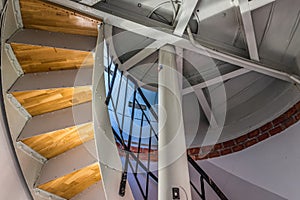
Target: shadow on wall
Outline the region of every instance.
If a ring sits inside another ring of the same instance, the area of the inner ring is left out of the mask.
[[[10,151],[12,151],[10,145],[11,145],[8,136],[7,138],[8,133],[6,133],[6,131],[3,119],[3,114],[1,110],[0,112],[0,166],[1,171],[0,176],[0,199],[15,199],[13,200],[21,199],[25,200],[28,199],[32,199],[28,195],[26,186],[23,183],[19,173],[21,173],[16,165],[17,165],[14,161],[14,154]]]
[[[288,200],[275,194],[271,192],[253,184],[232,174],[231,174],[209,162],[210,161],[198,161],[199,164],[216,183],[230,200]],[[211,189],[206,184],[206,195],[207,199],[212,200],[220,200]],[[193,181],[197,182],[197,180],[193,180],[193,177],[198,177],[194,171],[190,168],[191,178]],[[200,200],[194,191],[192,191],[192,195],[194,200]],[[199,179],[198,182],[199,184]]]
[[[242,198],[233,195],[237,195],[242,192],[244,195],[242,199],[245,200],[255,199],[274,200],[280,199],[299,200],[299,184],[300,176],[299,172],[300,158],[299,154],[300,148],[300,136],[299,132],[300,128],[300,123],[298,123],[285,130],[284,132],[243,151],[219,158],[212,159],[209,161],[198,161],[203,168],[219,185],[228,197],[233,200]],[[274,194],[274,193],[283,197],[280,198]],[[254,198],[253,194],[258,196]],[[236,191],[231,193],[231,190]],[[263,196],[268,194],[268,196]]]

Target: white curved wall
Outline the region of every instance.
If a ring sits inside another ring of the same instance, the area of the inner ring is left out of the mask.
[[[233,175],[240,178],[241,181],[247,181],[249,184],[254,185],[271,193],[276,194],[284,199],[295,200],[299,200],[299,195],[300,175],[299,171],[300,161],[300,133],[300,123],[298,123],[281,133],[250,148],[240,152],[219,158],[213,159],[207,162],[219,168],[220,168]],[[226,176],[214,177],[216,183],[225,183]],[[224,185],[219,185],[225,192],[230,193],[229,188]],[[199,162],[204,168],[206,164],[202,164]],[[232,182],[228,182],[230,178],[226,182],[230,184]],[[245,197],[244,200],[248,198]]]
[[[0,109],[0,147],[1,145],[0,152],[0,171],[1,169],[0,178],[0,199],[4,199],[3,200],[7,199],[16,200],[24,200],[31,199],[31,198],[28,194],[27,190],[23,184],[20,172],[17,166],[17,164],[15,160],[14,155],[10,146],[11,145],[6,133],[5,125],[3,119],[3,114],[5,115]]]

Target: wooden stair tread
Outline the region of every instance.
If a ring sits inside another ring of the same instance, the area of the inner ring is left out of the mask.
[[[48,133],[43,134],[26,139],[21,141],[25,144],[46,158],[50,159],[78,146],[93,139],[94,137],[93,127],[92,123],[89,123],[81,125],[72,127]]]
[[[13,92],[12,94],[29,113],[33,116],[40,115],[45,113],[54,111],[62,109],[90,101],[91,101],[92,97],[92,92],[90,86],[83,86],[85,87],[67,88],[52,89],[42,90],[24,91],[20,92]]]
[[[70,199],[94,184],[101,180],[101,177],[98,163],[89,166],[81,169],[72,173],[51,181],[42,185],[38,186],[38,188],[46,191],[61,197],[68,199]]]
[[[24,27],[26,28],[30,28],[44,30],[55,32],[59,32],[91,36],[97,36],[97,26],[100,22],[100,20],[96,20],[90,17],[88,17],[70,10],[65,9],[55,5],[38,0],[20,0],[20,5]]]
[[[86,52],[74,50],[70,50],[58,48],[48,47],[42,46],[38,46],[23,44],[12,43],[11,45],[16,56],[25,74],[26,73],[45,72],[52,71],[73,69],[77,69],[83,67],[88,67],[92,68],[94,63],[93,56],[91,52]]]

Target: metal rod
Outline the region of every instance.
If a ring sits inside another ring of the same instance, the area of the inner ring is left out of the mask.
[[[123,197],[125,196],[126,189],[127,175],[127,171],[125,171],[122,173],[122,177],[120,183],[119,191],[119,195]]]
[[[203,176],[200,176],[201,191],[202,197],[203,200],[206,200],[205,192],[204,181]]]
[[[115,116],[119,131],[120,134],[123,142],[125,141],[123,136],[123,132],[121,126],[120,128],[120,123],[118,117],[116,107],[113,101],[111,101],[112,103],[113,111]]]
[[[246,68],[246,69],[253,70],[253,71],[279,79],[294,83],[300,84],[300,80],[297,76],[281,71],[266,67],[257,62],[250,61],[246,59],[216,51],[213,49],[206,48],[206,53],[210,53],[211,56],[215,58],[231,64]],[[191,44],[196,48],[204,50],[205,48],[195,41],[194,37],[189,26],[187,26],[187,31]]]
[[[171,27],[155,20],[147,19],[147,21],[139,16],[133,20],[132,14],[125,16],[132,19],[128,19],[114,15],[107,10],[104,11],[105,8],[101,10],[82,5],[73,1],[69,0],[62,1],[60,0],[47,0],[47,2],[51,2],[60,5],[73,9],[77,10],[85,14],[98,18],[103,19],[104,22],[108,22],[112,25],[128,31],[135,30],[137,34],[157,40],[162,40],[170,44],[174,44],[178,47],[180,47],[200,54],[207,55],[207,53],[213,58],[255,71],[263,74],[294,83],[300,83],[300,79],[295,76],[291,76],[287,73],[276,70],[266,67],[260,63],[254,62],[250,60],[237,56],[219,51],[214,48],[202,46],[198,42],[191,44],[191,41],[185,38],[180,37],[170,33]],[[152,27],[162,27],[162,29],[156,29]],[[188,29],[189,34],[193,34]]]
[[[105,104],[108,105],[111,98],[112,93],[114,84],[115,82],[116,76],[118,69],[118,64],[116,64],[115,67],[114,73],[112,79],[109,91],[107,97],[105,101]]]
[[[142,111],[143,115],[144,115],[147,122],[149,123],[150,127],[154,133],[155,136],[157,140],[158,138],[158,136],[156,132],[151,123],[151,122],[145,113],[142,109],[142,108],[139,102],[136,100],[136,102]]]
[[[140,128],[140,132],[138,146],[137,158],[139,159],[140,152],[141,140],[143,132],[143,122],[144,118],[142,114],[141,124]],[[136,173],[138,170],[138,165],[136,162]]]
[[[128,79],[126,79],[126,83],[124,100],[123,108],[122,115],[122,132],[123,134],[124,124],[124,120],[126,105],[127,99],[127,95],[128,91],[127,93],[128,87]]]
[[[201,199],[203,199],[201,194],[196,187],[192,182],[191,180],[190,183],[192,187]]]
[[[218,187],[214,182],[213,180],[209,178],[209,177],[195,161],[188,155],[188,160],[189,162],[194,168],[204,179],[216,193],[219,197],[222,200],[228,200],[228,199],[224,194]]]
[[[141,89],[141,88],[138,87],[137,89],[140,95],[148,108],[154,117],[156,121],[158,120],[158,116],[157,114],[153,109],[151,105],[145,96]],[[133,83],[137,84],[136,82]]]
[[[124,147],[125,149],[136,162],[139,162],[139,164],[143,170],[147,171],[147,167],[139,160],[138,160],[136,155],[132,152],[131,151],[125,143],[124,142]],[[116,133],[114,129],[112,129],[116,139],[122,144],[122,140],[118,134]],[[155,175],[151,172],[149,172],[150,177],[156,182],[158,182],[158,179],[156,175]]]
[[[147,199],[142,187],[140,181],[138,180],[137,173],[133,173],[134,176],[140,190],[142,195],[145,200]],[[129,164],[129,165],[132,171],[133,171],[133,167],[130,161]]]
[[[128,146],[130,150],[131,146],[132,135],[134,122],[135,110],[136,94],[136,90],[134,90],[133,101],[133,105],[131,115],[130,131],[129,133]]]
[[[149,141],[148,154],[147,169],[148,169],[147,171],[146,186],[146,197],[148,197],[149,189],[149,173],[147,173],[151,170],[149,170],[150,166],[150,162],[151,154],[150,156],[151,151],[152,141],[152,131],[150,128],[150,136]]]
[[[107,60],[108,68],[107,72],[108,76],[108,82],[107,80],[108,84],[109,91],[111,89],[110,84],[111,83],[110,80],[110,74],[112,61],[112,58],[110,63],[109,57],[110,59],[109,52],[109,45],[105,45],[107,46]]]
[[[123,72],[120,72],[121,76],[120,74],[120,82],[119,83],[117,96],[116,103],[116,110],[118,107],[118,105],[120,93],[121,86],[122,84]]]
[[[134,97],[133,95],[134,102],[133,100],[134,104],[132,110],[131,116],[131,120],[129,136],[128,143],[128,149],[132,148],[131,147],[132,135],[134,119],[135,109],[136,89],[134,92]],[[124,181],[123,179],[127,179],[127,175],[129,160],[129,154],[127,150],[126,152],[126,157],[125,161],[124,170],[122,178],[121,184],[125,182]],[[121,192],[122,192],[121,194],[125,195],[125,191],[122,190]]]

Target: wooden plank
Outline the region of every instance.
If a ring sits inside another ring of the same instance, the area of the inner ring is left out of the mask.
[[[57,48],[41,46],[35,46],[31,45],[23,44],[12,43],[11,45],[16,56],[25,74],[26,73],[44,72],[60,70],[77,69],[83,67],[93,67],[94,60],[91,52],[78,51],[74,50],[69,50]]]
[[[42,90],[24,91],[20,92],[14,92],[12,93],[14,96],[27,111],[33,116],[39,115],[50,112],[62,109],[90,101],[91,101],[92,95],[91,88],[88,86],[83,86],[85,87],[67,88],[52,89]]]
[[[75,34],[93,36],[97,36],[97,25],[101,22],[98,20],[96,20],[78,13],[62,8],[58,6],[47,3],[37,0],[20,0],[20,4],[23,22],[25,28],[37,29],[50,31],[55,32],[59,32]]]
[[[94,137],[93,127],[92,123],[85,124],[68,128],[40,135],[23,140],[22,142],[36,151],[46,158],[50,159],[82,144],[93,139]]]
[[[97,182],[101,180],[101,177],[98,163],[96,163],[92,165],[79,170],[72,173],[59,178],[55,180],[49,182],[42,185],[38,186],[38,188],[54,194],[67,199],[70,199],[86,189]]]

